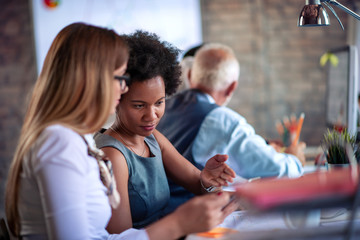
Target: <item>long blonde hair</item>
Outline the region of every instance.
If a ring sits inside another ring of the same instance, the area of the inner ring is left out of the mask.
[[[18,206],[18,195],[23,159],[36,139],[48,125],[59,124],[68,127],[81,134],[92,133],[98,130],[105,122],[112,106],[113,93],[112,89],[113,79],[113,71],[127,62],[129,55],[127,45],[123,38],[117,35],[114,31],[81,23],[73,23],[60,31],[54,40],[48,52],[40,75],[35,84],[24,121],[15,155],[11,164],[6,187],[6,197],[5,202],[7,219],[11,231],[16,237],[20,232]]]

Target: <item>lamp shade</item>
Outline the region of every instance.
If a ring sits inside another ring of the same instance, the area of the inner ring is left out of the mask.
[[[320,0],[306,0],[306,4],[303,8],[300,14],[298,21],[298,26],[303,27],[322,26],[326,26],[330,25],[330,20],[325,8],[321,5]]]

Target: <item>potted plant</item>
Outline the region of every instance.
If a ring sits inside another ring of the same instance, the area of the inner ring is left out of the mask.
[[[359,148],[356,142],[356,137],[352,135],[345,129],[341,132],[339,132],[335,129],[331,130],[328,129],[326,133],[324,134],[323,139],[321,145],[324,151],[325,156],[327,161],[328,169],[335,167],[342,167],[350,165],[349,156],[346,151],[346,146],[350,146],[352,151],[354,154],[355,159],[359,159],[360,151],[358,151]]]

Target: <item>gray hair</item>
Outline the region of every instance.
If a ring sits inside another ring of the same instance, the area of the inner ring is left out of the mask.
[[[191,70],[193,64],[194,58],[193,56],[187,56],[183,58],[180,63],[181,69],[182,69],[180,78],[182,82],[181,86],[178,89],[178,91],[185,89],[187,89],[190,87],[190,83],[188,75],[190,70]]]
[[[214,90],[222,90],[226,88],[231,82],[238,80],[240,72],[240,68],[239,63],[234,54],[231,48],[225,45],[218,43],[209,43],[200,48],[195,55],[192,69],[191,82],[196,85],[201,85],[209,89]]]

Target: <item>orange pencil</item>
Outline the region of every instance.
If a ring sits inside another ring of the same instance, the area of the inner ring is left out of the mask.
[[[304,113],[301,113],[297,126],[297,130],[296,135],[292,143],[293,146],[297,145],[300,135],[304,119],[305,115]]]

